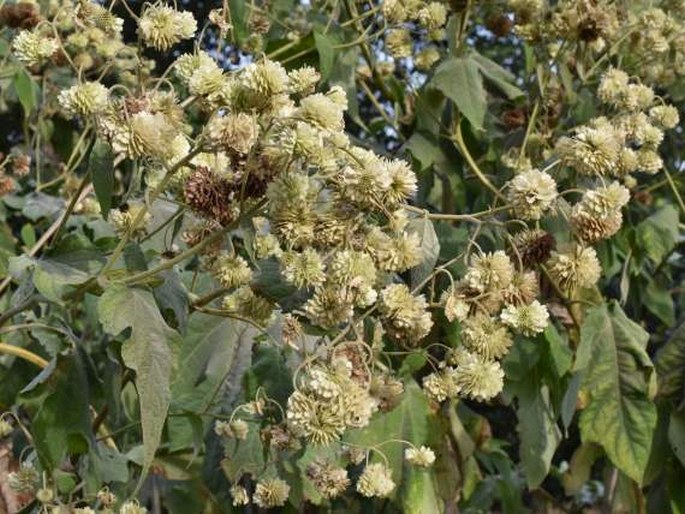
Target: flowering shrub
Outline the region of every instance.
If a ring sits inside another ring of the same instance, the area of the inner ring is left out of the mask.
[[[11,512],[89,513],[292,512],[580,512],[587,507],[616,512],[680,512],[685,506],[677,481],[685,472],[685,453],[683,287],[680,111],[685,71],[685,3],[516,0],[485,2],[390,0],[379,2],[221,2],[201,14],[174,2],[51,0],[0,3],[3,117],[13,122],[5,135],[0,173],[0,372],[2,379],[0,430],[0,498]]]

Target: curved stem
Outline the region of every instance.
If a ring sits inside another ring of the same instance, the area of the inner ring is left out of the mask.
[[[4,353],[9,355],[13,355],[20,358],[32,363],[41,368],[45,368],[48,364],[48,361],[30,351],[23,348],[11,345],[4,343],[0,343],[0,353]]]
[[[493,192],[498,199],[506,202],[506,198],[492,183],[485,175],[479,167],[470,153],[464,141],[460,120],[456,124],[456,128],[453,141],[457,146],[460,152],[469,165],[470,168],[482,184]]]

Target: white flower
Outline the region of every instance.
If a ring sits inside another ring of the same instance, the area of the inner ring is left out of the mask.
[[[422,446],[418,448],[414,447],[405,449],[405,459],[411,464],[422,467],[431,467],[435,461],[435,453],[428,447]]]
[[[15,57],[28,66],[32,66],[40,64],[49,58],[58,50],[59,46],[57,42],[53,39],[37,33],[26,30],[19,33],[14,39],[12,44]]]
[[[395,488],[396,484],[392,479],[391,472],[386,466],[380,463],[373,463],[367,465],[364,470],[357,483],[356,489],[362,495],[368,497],[378,497],[383,498],[389,496]]]
[[[101,112],[108,106],[109,93],[106,87],[97,82],[87,82],[73,86],[67,90],[61,92],[58,97],[59,104],[63,107],[66,112],[72,116],[87,116]]]
[[[535,300],[527,305],[516,306],[510,305],[503,310],[500,316],[504,323],[525,336],[533,336],[544,331],[548,324],[549,314],[547,307]]]
[[[169,49],[175,44],[185,39],[193,38],[197,29],[197,23],[191,12],[178,11],[171,7],[166,5],[157,4],[149,7],[144,11],[139,21],[139,30],[144,41],[150,46],[158,50],[165,51]]]
[[[508,197],[509,201],[512,205],[517,216],[527,220],[538,220],[542,217],[543,213],[551,207],[558,195],[556,183],[550,175],[536,169],[533,169],[523,172],[515,176],[509,183]]]

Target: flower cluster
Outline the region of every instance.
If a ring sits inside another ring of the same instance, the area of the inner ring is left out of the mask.
[[[326,445],[338,440],[347,428],[359,428],[367,425],[372,415],[378,408],[378,400],[371,395],[368,382],[364,377],[354,376],[352,363],[344,357],[337,357],[328,365],[317,364],[306,370],[300,379],[297,390],[288,399],[286,414],[289,428],[296,436],[305,438],[314,445]]]

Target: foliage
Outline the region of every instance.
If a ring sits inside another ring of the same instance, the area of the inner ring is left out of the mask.
[[[685,3],[679,1],[547,0],[441,1],[396,0],[168,2],[0,1],[0,312],[0,509],[9,512],[90,513],[373,512],[421,514],[461,512],[684,512],[685,497],[679,483],[685,473],[685,349],[681,108],[685,99]]]

